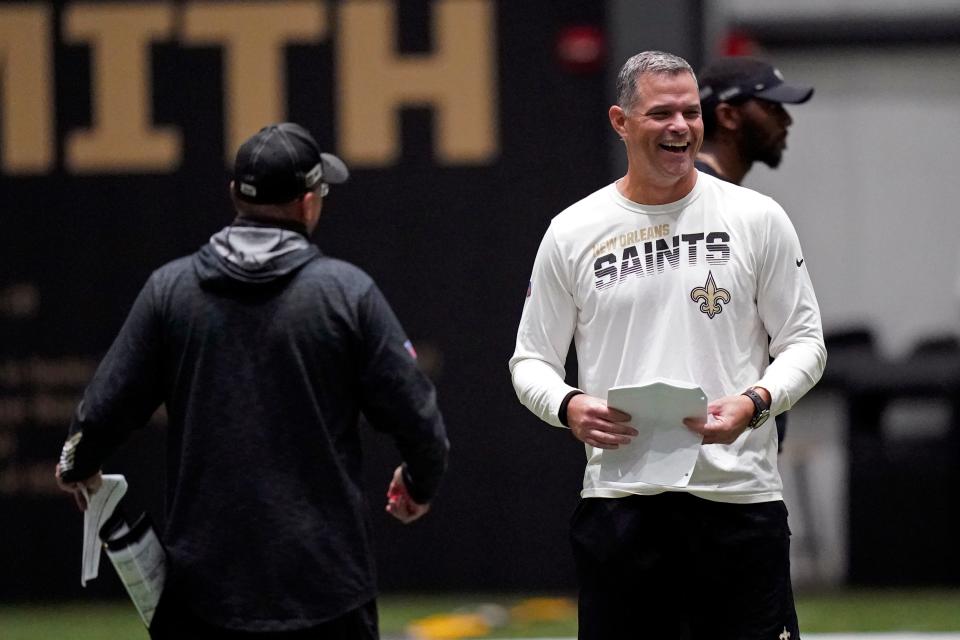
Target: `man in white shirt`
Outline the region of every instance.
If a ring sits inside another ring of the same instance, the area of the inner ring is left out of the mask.
[[[789,531],[776,462],[777,438],[770,416],[788,409],[819,380],[826,360],[818,307],[796,233],[782,208],[768,197],[698,172],[693,165],[704,135],[695,73],[682,58],[661,52],[643,52],[629,59],[619,73],[617,104],[609,108],[610,123],[626,145],[628,174],[569,207],[552,220],[537,254],[510,368],[520,402],[549,424],[567,427],[585,446],[587,458],[582,497],[573,519],[571,534],[580,588],[580,638],[799,638],[789,573]],[[693,417],[684,423],[703,438],[695,466],[684,486],[659,486],[601,473],[605,452],[629,444],[642,426],[604,401],[608,388],[641,383],[663,377],[701,387],[709,399],[706,419]],[[579,382],[575,388],[564,381],[564,364],[571,338],[578,352]]]

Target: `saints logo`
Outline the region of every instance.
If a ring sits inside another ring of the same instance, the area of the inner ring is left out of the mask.
[[[717,288],[711,272],[708,272],[708,277],[704,287],[697,287],[691,291],[691,299],[695,302],[703,300],[699,307],[701,312],[706,314],[710,319],[722,312],[721,302],[725,303],[729,303],[731,299],[730,293],[725,289]]]

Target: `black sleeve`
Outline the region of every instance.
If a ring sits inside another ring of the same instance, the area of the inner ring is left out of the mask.
[[[125,440],[132,430],[142,427],[161,403],[163,395],[160,370],[161,364],[160,352],[162,335],[154,304],[154,277],[150,278],[138,296],[121,330],[98,367],[75,412],[60,459],[61,478],[68,483],[83,480],[98,471],[107,457]]]
[[[444,422],[437,405],[435,389],[430,381],[417,365],[413,350],[399,322],[376,285],[371,285],[360,302],[359,311],[364,347],[364,359],[362,375],[362,411],[373,427],[392,436],[404,461],[404,480],[411,497],[418,503],[428,503],[435,495],[446,467],[449,448]]]
[[[568,410],[568,405],[572,398],[583,393],[581,390],[573,390],[565,396],[560,405],[558,412],[558,418],[562,425],[569,427],[567,414]]]

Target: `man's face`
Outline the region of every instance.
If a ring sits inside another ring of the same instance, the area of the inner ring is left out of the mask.
[[[792,123],[792,119],[780,103],[754,98],[740,106],[744,116],[741,141],[741,153],[750,160],[762,162],[773,169],[781,163],[783,152],[786,148],[787,129]]]
[[[635,164],[642,173],[658,183],[672,183],[689,174],[693,169],[693,162],[704,138],[699,97],[696,81],[690,73],[681,72],[676,74],[663,74],[647,73],[640,77],[637,86],[637,98],[625,113],[623,137],[631,164]]]

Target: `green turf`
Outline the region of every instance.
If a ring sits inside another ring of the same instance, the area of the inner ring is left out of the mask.
[[[807,632],[960,631],[960,588],[932,590],[847,590],[816,594],[801,594],[798,598],[798,609],[802,629]],[[72,640],[148,640],[147,636],[132,605],[127,602],[112,603],[78,603],[63,605],[0,604],[0,640],[48,640],[52,638],[68,638]],[[508,595],[446,594],[442,595],[384,595],[379,602],[381,628],[385,636],[401,637],[410,622],[432,615],[477,612],[484,604],[493,604],[508,609],[522,601],[525,597]],[[576,621],[572,616],[563,621],[512,623],[494,629],[486,638],[576,637]]]
[[[941,589],[937,590],[857,590],[841,591],[816,595],[811,594],[798,597],[797,606],[802,630],[810,632],[885,631],[960,631],[960,589]]]
[[[532,596],[520,595],[458,594],[456,595],[384,595],[378,601],[381,632],[385,635],[402,636],[410,623],[428,616],[443,614],[472,613],[488,605],[500,606],[506,610]],[[576,623],[575,616],[561,622],[547,622],[511,623],[501,627],[495,627],[483,638],[509,638],[576,637]]]
[[[960,632],[960,589],[888,590],[873,589],[869,590],[842,590],[813,594],[800,594],[796,600],[802,630],[813,633],[842,632],[926,631],[947,631]],[[381,613],[382,627],[385,633],[401,633],[409,620],[428,615],[475,609],[481,603],[489,602],[508,607],[520,601],[520,597],[446,596],[435,598],[427,596],[407,598],[389,596],[381,599]],[[571,619],[565,622],[514,624],[494,630],[488,637],[576,637],[576,621]]]
[[[28,605],[0,605],[0,637],[4,640],[50,640],[58,638],[73,640],[148,640],[149,637],[132,604],[127,602],[112,604]]]

